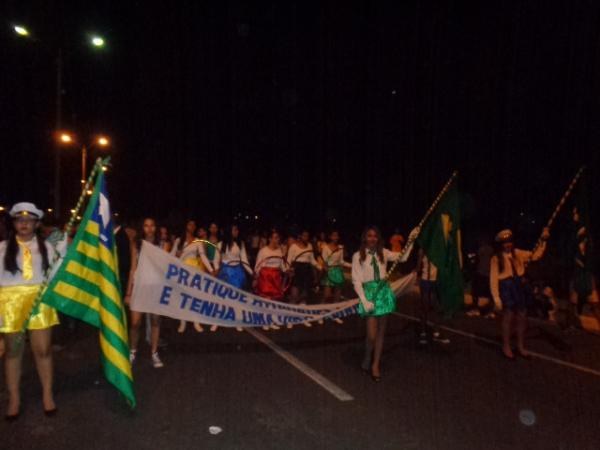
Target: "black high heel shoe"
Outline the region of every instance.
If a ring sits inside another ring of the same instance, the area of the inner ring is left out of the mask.
[[[527,353],[526,354],[521,351],[522,350],[517,349],[515,354],[522,358],[526,360],[531,360],[532,358],[531,354]]]
[[[19,412],[15,414],[6,414],[5,417],[5,421],[10,423],[14,422],[19,418],[20,414],[20,412]]]
[[[378,383],[381,381],[381,375],[379,375],[377,376],[372,373],[372,371],[369,373],[371,374],[371,378],[373,382]]]
[[[53,417],[57,414],[58,410],[56,407],[55,408],[49,409],[44,409],[44,415],[47,417]]]

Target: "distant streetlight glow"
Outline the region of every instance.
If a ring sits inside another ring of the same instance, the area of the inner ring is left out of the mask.
[[[97,141],[98,145],[104,147],[108,146],[110,142],[109,141],[107,137],[102,136],[97,139]]]
[[[105,43],[104,39],[102,37],[98,36],[93,36],[91,39],[91,43],[96,47],[104,47]]]
[[[25,37],[29,36],[29,31],[24,26],[16,25],[13,28],[16,33],[21,36]]]
[[[69,144],[73,143],[73,136],[67,133],[61,133],[59,139],[60,137],[60,141],[65,144]]]

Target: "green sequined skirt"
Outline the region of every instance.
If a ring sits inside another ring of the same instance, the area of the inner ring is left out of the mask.
[[[396,310],[396,298],[388,282],[383,280],[379,281],[374,281],[363,283],[363,288],[365,293],[365,297],[370,301],[374,303],[374,310],[368,313],[365,312],[363,305],[359,301],[358,308],[358,312],[361,317],[369,317],[386,315]]]

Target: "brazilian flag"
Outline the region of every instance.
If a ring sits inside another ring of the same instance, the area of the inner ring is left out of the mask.
[[[460,199],[456,182],[453,182],[423,226],[419,235],[417,242],[428,258],[438,269],[437,277],[438,291],[442,308],[445,315],[449,317],[462,308],[464,301],[464,287],[462,271],[462,254],[460,212]]]
[[[94,190],[77,232],[58,271],[46,290],[41,301],[66,314],[81,320],[99,329],[99,337],[103,370],[106,378],[112,384],[122,393],[131,407],[135,407],[135,399],[131,366],[129,359],[129,349],[125,310],[122,302],[112,218],[103,170],[98,170]]]

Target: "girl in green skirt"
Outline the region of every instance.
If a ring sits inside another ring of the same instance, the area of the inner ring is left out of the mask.
[[[360,301],[358,307],[359,315],[366,318],[366,337],[365,356],[361,366],[364,371],[371,374],[373,381],[377,382],[381,380],[380,360],[382,352],[387,319],[387,315],[396,309],[396,299],[387,279],[387,263],[401,259],[401,263],[408,259],[412,250],[412,244],[419,232],[418,228],[413,230],[408,240],[409,244],[403,253],[390,251],[384,248],[381,234],[378,228],[374,226],[368,226],[362,233],[360,250],[353,255],[352,262],[352,282]]]

